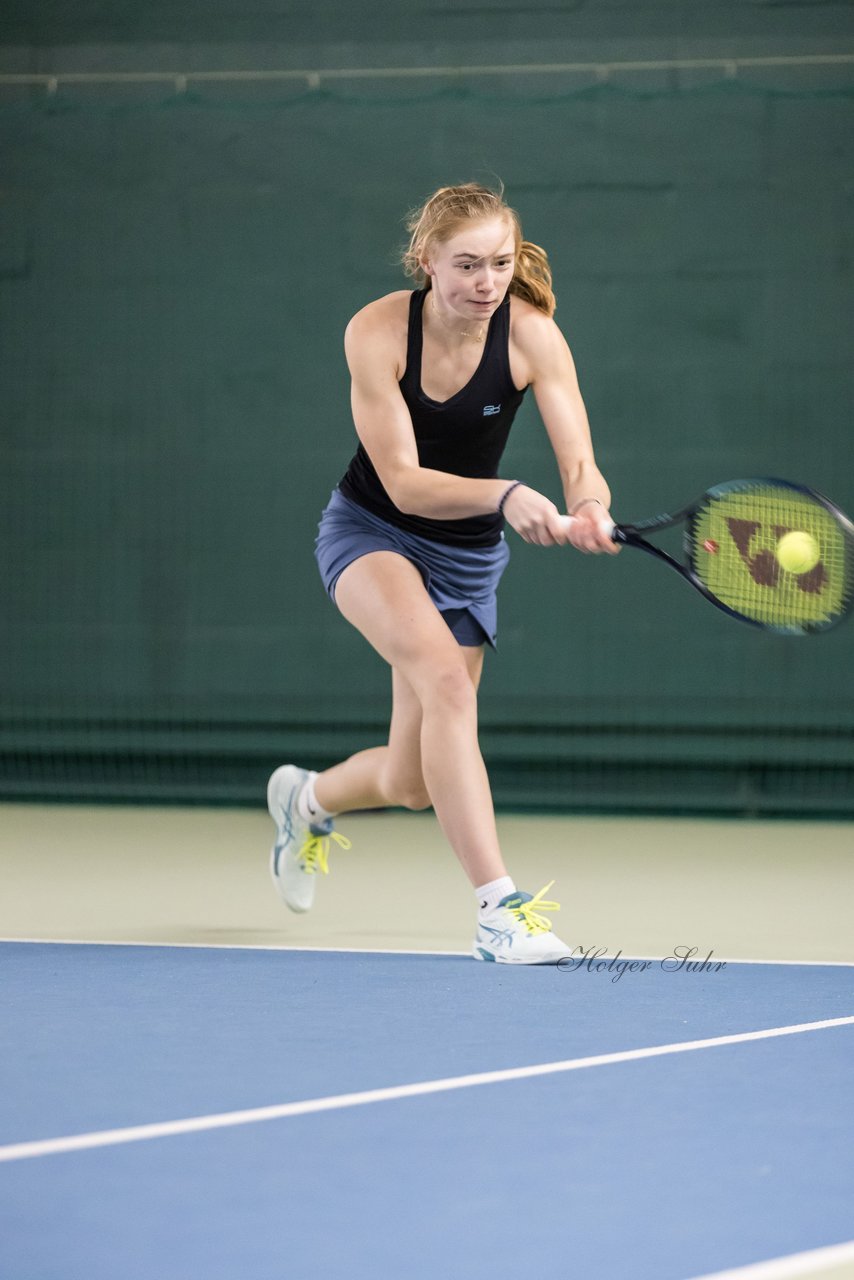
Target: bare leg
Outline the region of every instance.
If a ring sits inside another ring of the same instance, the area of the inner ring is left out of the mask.
[[[423,778],[421,753],[422,709],[414,690],[402,674],[392,669],[393,705],[388,745],[362,750],[319,775],[315,784],[315,793],[321,804],[331,812],[347,812],[361,809],[400,806],[415,810],[429,807],[432,803]],[[483,662],[483,647],[462,647],[461,652],[474,687],[478,688]]]
[[[425,590],[419,571],[407,560],[393,552],[376,552],[360,558],[343,572],[336,588],[336,601],[342,613],[394,669],[399,734],[390,734],[389,746],[362,753],[318,777],[315,795],[331,812],[347,807],[354,798],[373,803],[401,802],[400,795],[433,803],[440,825],[474,886],[507,875],[497,837],[491,792],[477,737],[476,681],[480,670],[480,650],[462,650]],[[420,711],[418,747],[415,740]]]

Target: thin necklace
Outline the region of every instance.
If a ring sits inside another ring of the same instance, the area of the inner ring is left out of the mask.
[[[442,325],[449,331],[453,332],[459,336],[475,338],[478,342],[483,342],[485,337],[486,330],[486,326],[482,327],[478,334],[468,330],[458,330],[453,326],[450,325],[443,319],[436,306],[434,294],[431,289],[430,295],[432,310]]]

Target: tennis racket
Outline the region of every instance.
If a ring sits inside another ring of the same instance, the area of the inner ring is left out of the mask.
[[[719,609],[737,619],[777,634],[802,635],[823,632],[840,622],[850,610],[854,596],[854,525],[828,498],[806,487],[779,479],[743,479],[720,484],[708,489],[698,500],[674,514],[667,513],[633,524],[614,524],[612,534],[614,541],[642,550],[669,565]],[[646,535],[683,524],[682,560],[648,541]]]

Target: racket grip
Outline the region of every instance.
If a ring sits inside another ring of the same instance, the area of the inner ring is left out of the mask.
[[[620,536],[620,528],[610,519],[604,519],[599,522],[601,528],[607,531],[608,535],[616,542],[622,540]],[[576,522],[577,517],[566,515],[561,517],[567,530]]]

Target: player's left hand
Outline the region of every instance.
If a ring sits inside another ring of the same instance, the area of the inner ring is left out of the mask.
[[[567,521],[569,541],[576,549],[586,554],[617,554],[621,549],[620,544],[614,542],[612,536],[614,524],[608,512],[601,506],[590,504],[573,517],[563,517]]]

